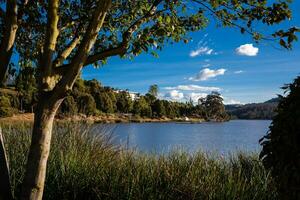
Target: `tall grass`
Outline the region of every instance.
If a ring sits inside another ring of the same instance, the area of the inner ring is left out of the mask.
[[[166,155],[149,155],[123,149],[112,144],[109,139],[86,125],[80,124],[64,124],[55,126],[53,136],[51,153],[49,158],[44,199],[82,199],[86,200],[93,199],[134,199],[138,200],[143,199],[226,199],[276,199],[276,192],[272,184],[272,180],[268,173],[263,167],[256,155],[248,155],[240,153],[229,158],[220,158],[199,152],[192,154],[180,151],[175,151]],[[20,193],[20,186],[23,176],[30,139],[31,125],[9,126],[5,125],[3,129],[11,171],[11,181],[16,199]]]

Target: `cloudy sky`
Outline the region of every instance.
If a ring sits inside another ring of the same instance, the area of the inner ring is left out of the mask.
[[[239,30],[231,28],[217,28],[212,22],[207,28],[202,31],[190,34],[193,40],[187,44],[180,43],[168,46],[161,52],[159,52],[159,58],[155,58],[150,55],[142,55],[136,58],[132,61],[115,58],[109,59],[108,64],[99,69],[88,67],[83,71],[82,76],[85,79],[97,79],[105,85],[121,89],[126,89],[141,93],[146,93],[150,85],[157,84],[160,90],[160,98],[168,99],[178,101],[183,101],[191,99],[196,100],[200,97],[203,97],[212,91],[219,91],[224,98],[224,103],[239,103],[262,102],[275,97],[283,92],[279,89],[283,84],[291,82],[296,76],[300,74],[300,42],[295,43],[292,51],[284,50],[277,48],[276,44],[266,41],[262,41],[258,44],[253,41],[249,35],[241,35]],[[281,25],[273,28],[283,28],[291,26],[296,26],[300,27],[300,12],[298,12],[300,7],[300,1],[295,0],[292,6],[293,14],[293,19]],[[265,27],[261,30],[271,31],[275,29]]]

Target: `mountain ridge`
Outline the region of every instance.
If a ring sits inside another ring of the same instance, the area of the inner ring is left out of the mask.
[[[260,103],[252,103],[241,105],[243,104],[233,104],[225,105],[225,108],[228,114],[230,114],[232,119],[271,119],[275,116],[276,112],[275,111],[279,102],[280,98],[278,96],[277,98],[273,98],[264,102]]]

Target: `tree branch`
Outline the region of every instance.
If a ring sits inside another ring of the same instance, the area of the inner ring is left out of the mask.
[[[7,1],[6,8],[6,10],[4,20],[4,31],[2,39],[1,37],[0,52],[0,72],[1,70],[0,79],[0,85],[4,82],[9,63],[11,59],[17,31],[18,27],[17,18],[17,0],[9,0],[11,1]]]
[[[228,23],[233,26],[237,28],[239,28],[243,30],[250,35],[254,36],[256,32],[252,32],[254,31],[248,29],[248,28],[236,23],[235,23],[232,21],[225,18],[222,18],[217,15],[216,11],[215,11],[207,5],[201,1],[199,0],[191,0],[201,5],[207,10],[213,14],[216,18],[224,22]],[[263,37],[260,39],[274,41],[274,39],[269,38],[265,37]],[[225,7],[229,9],[231,8]]]
[[[93,55],[88,56],[86,60],[82,66],[86,66],[94,63],[98,61],[103,60],[109,57],[119,55],[123,55],[125,54],[129,44],[132,34],[138,29],[140,25],[146,21],[149,17],[153,17],[158,13],[154,13],[157,7],[162,1],[163,0],[158,0],[154,2],[154,3],[146,14],[137,20],[131,25],[129,27],[122,35],[122,42],[116,47],[110,48],[102,51]],[[65,64],[67,65],[63,65],[56,68],[56,73],[60,74],[61,75],[67,72],[70,67],[71,64]]]
[[[125,54],[127,49],[123,46],[122,45],[117,47],[105,50],[99,53],[89,56],[84,64],[84,66],[86,66],[94,63],[98,61],[103,60],[108,57],[119,55],[121,55]]]
[[[64,26],[60,28],[60,31],[63,31],[69,27],[74,25],[76,22],[74,21],[70,21],[72,22],[69,22]]]
[[[130,38],[134,32],[138,29],[138,27],[150,17],[154,16],[156,14],[154,13],[157,8],[157,6],[163,1],[161,0],[156,0],[151,7],[147,13],[142,17],[137,20],[129,27],[125,33],[123,33],[123,45],[128,45]]]
[[[98,61],[105,59],[105,58],[117,55],[121,55],[125,54],[129,44],[130,39],[133,33],[138,29],[140,25],[146,21],[149,17],[153,17],[153,16],[158,13],[154,13],[157,7],[162,1],[163,0],[159,0],[155,1],[147,13],[143,16],[134,22],[122,35],[122,40],[121,44],[117,47],[105,50],[99,53],[97,53],[88,57],[87,60],[84,65],[86,66],[87,65],[92,64]]]
[[[61,52],[61,54],[57,56],[56,60],[53,62],[53,66],[55,67],[61,65],[65,59],[69,56],[78,44],[79,44],[81,37],[74,37],[72,41],[70,42],[69,46],[65,48],[65,50]]]
[[[5,15],[4,26],[5,30],[0,49],[2,53],[2,51],[6,51],[12,48],[14,44],[15,39],[15,35],[18,27],[17,22],[17,1],[15,0],[10,0],[12,1],[8,1]]]
[[[51,74],[52,66],[52,58],[55,51],[57,40],[59,34],[58,25],[59,18],[58,13],[59,4],[59,0],[50,0],[49,2],[48,9],[47,26],[45,43],[44,44],[43,54],[41,58],[40,65],[42,72],[46,76]]]
[[[111,0],[102,0],[98,2],[94,12],[84,36],[78,48],[78,50],[68,66],[61,69],[66,70],[62,78],[56,86],[54,90],[54,95],[64,95],[67,90],[71,89],[75,81],[86,61],[89,53],[96,40],[98,33],[102,26],[107,13],[111,5]]]

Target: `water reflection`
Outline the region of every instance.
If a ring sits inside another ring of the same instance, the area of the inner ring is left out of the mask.
[[[190,152],[201,150],[207,152],[215,152],[225,154],[239,150],[251,152],[261,150],[258,141],[267,131],[271,121],[267,120],[233,120],[233,121],[221,123],[182,124],[178,123],[135,123],[111,125],[104,125],[114,127],[115,143],[125,144],[128,143],[129,148],[136,148],[140,151],[147,152],[154,152],[158,153],[167,152],[172,149],[180,147]],[[100,128],[102,125],[96,125]]]

